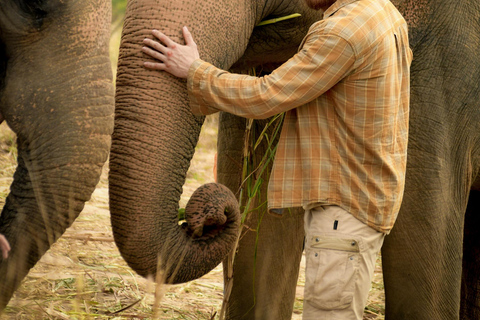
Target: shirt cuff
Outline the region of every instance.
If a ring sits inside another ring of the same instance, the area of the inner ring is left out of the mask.
[[[196,59],[189,68],[187,80],[187,84],[188,94],[190,102],[190,106],[191,110],[194,115],[207,115],[215,113],[221,111],[208,105],[205,101],[202,95],[202,88],[205,88],[205,79],[208,72],[208,68],[212,65],[200,59]]]

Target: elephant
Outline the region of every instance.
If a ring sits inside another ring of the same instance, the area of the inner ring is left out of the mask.
[[[113,129],[114,111],[114,94],[112,69],[109,54],[109,44],[111,13],[111,2],[106,0],[67,1],[59,0],[2,0],[0,6],[0,114],[17,137],[18,163],[10,190],[0,215],[0,234],[4,235],[11,248],[7,258],[0,257],[0,312],[5,308],[13,293],[28,272],[40,258],[74,221],[93,192],[100,178],[102,168],[108,157]]]
[[[397,222],[390,235],[386,237],[382,252],[382,261],[386,299],[386,319],[480,319],[480,236],[478,232],[480,204],[480,68],[478,57],[480,46],[480,3],[476,1],[457,1],[454,8],[449,1],[435,0],[422,1],[396,0],[396,4],[409,23],[410,41],[414,56],[411,68],[411,95],[408,152],[405,193]]]
[[[193,116],[189,109],[185,83],[166,74],[159,74],[143,68],[143,61],[147,58],[140,52],[142,40],[150,35],[153,28],[162,28],[175,40],[179,41],[181,27],[186,23],[194,34],[203,57],[225,69],[233,67],[241,69],[256,63],[264,65],[264,71],[284,61],[294,54],[311,24],[321,18],[322,13],[309,9],[302,0],[289,1],[281,5],[272,1],[225,1],[222,8],[215,9],[214,2],[190,1],[133,1],[128,3],[120,48],[116,85],[115,123],[110,157],[109,188],[111,220],[115,241],[124,259],[140,275],[158,277],[157,268],[168,283],[176,283],[191,280],[202,275],[218,264],[231,249],[229,245],[237,239],[236,219],[229,216],[230,224],[218,224],[216,228],[224,230],[218,238],[218,245],[186,237],[187,233],[178,223],[178,204],[187,172],[204,118]],[[290,219],[278,219],[266,216],[262,226],[271,226],[271,231],[298,229],[275,244],[282,258],[271,260],[278,266],[284,259],[296,259],[297,265],[289,270],[288,285],[283,285],[287,302],[277,301],[280,307],[291,313],[295,291],[287,287],[296,283],[303,244],[303,219],[295,209]],[[239,186],[242,153],[229,155],[219,149],[218,160],[218,180],[235,193]],[[234,122],[226,128],[229,132],[220,135],[232,137],[232,145],[242,150],[245,121],[241,119],[239,123]],[[291,13],[300,13],[301,17],[255,29],[258,23],[268,17],[289,15]],[[270,279],[274,284],[284,281],[273,272],[270,277],[263,276],[262,283]],[[246,268],[240,276],[251,284],[250,268]],[[259,50],[268,53],[268,60],[263,61],[255,52]],[[267,267],[266,258],[257,261],[257,270],[262,270],[262,263]],[[251,236],[249,231],[246,237],[242,235],[241,242],[250,241]],[[254,229],[256,223],[250,219],[246,222]],[[223,161],[226,157],[238,160],[228,163]],[[283,249],[284,244],[294,244],[293,248]],[[207,233],[203,235],[209,242],[213,238]],[[167,157],[167,153],[174,153],[177,157]],[[250,289],[246,288],[247,297],[251,296]],[[245,52],[250,43],[251,53]],[[205,249],[212,245],[211,254]],[[229,181],[228,174],[235,180]],[[233,297],[237,292],[234,285]]]
[[[110,162],[110,204],[113,232],[121,253],[129,265],[143,276],[163,274],[161,280],[171,283],[191,280],[192,268],[200,270],[195,276],[202,274],[208,269],[189,262],[212,259],[205,251],[208,245],[195,240],[184,240],[186,232],[178,224],[178,202],[203,119],[190,113],[186,82],[163,72],[148,70],[142,64],[148,59],[141,51],[143,39],[151,36],[151,29],[158,29],[177,42],[182,42],[181,29],[186,24],[195,38],[201,58],[222,69],[235,71],[256,70],[257,74],[268,73],[295,53],[310,25],[322,17],[322,12],[308,9],[303,0],[214,1],[136,0],[128,4],[122,38],[117,76],[115,121]],[[396,225],[386,238],[382,254],[386,299],[386,319],[480,319],[480,266],[479,223],[480,167],[480,115],[478,104],[480,93],[480,73],[477,54],[480,48],[480,4],[475,0],[461,0],[454,3],[444,0],[392,0],[407,21],[414,58],[411,68],[411,110],[405,194]],[[228,272],[224,273],[225,284],[233,283],[230,295],[226,299],[226,319],[291,319],[295,289],[304,242],[303,213],[299,207],[288,210],[279,218],[265,213],[265,182],[251,211],[245,219],[235,256],[232,279]],[[218,180],[238,196],[243,189],[242,168],[247,120],[221,112],[218,139]],[[261,27],[257,26],[260,21],[300,12],[300,17]],[[272,149],[264,139],[252,158],[254,168],[260,161],[263,154]],[[265,125],[266,121],[253,121],[254,141]],[[254,173],[256,179],[268,181],[268,171]],[[223,247],[230,243],[217,236]],[[217,253],[227,251],[212,247]],[[215,238],[207,232],[208,241]],[[218,229],[228,229],[224,223]]]

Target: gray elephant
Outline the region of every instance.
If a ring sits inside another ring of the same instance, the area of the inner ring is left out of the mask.
[[[187,281],[209,269],[189,262],[213,259],[207,251],[211,246],[216,253],[223,251],[211,243],[218,237],[222,247],[227,244],[211,224],[200,238],[184,241],[191,234],[177,224],[178,202],[203,119],[191,115],[185,83],[165,73],[154,72],[143,68],[142,40],[150,35],[150,29],[160,29],[175,41],[182,41],[181,28],[187,24],[194,36],[202,58],[223,69],[244,70],[255,67],[267,72],[293,55],[309,26],[322,15],[305,7],[304,0],[284,1],[273,0],[251,1],[131,1],[127,12],[121,47],[117,84],[116,116],[111,158],[110,189],[112,222],[116,242],[129,265],[142,275],[155,274],[159,269],[166,274],[166,282]],[[480,258],[478,228],[479,224],[480,156],[480,112],[478,108],[480,75],[477,53],[480,49],[480,3],[475,0],[462,0],[454,3],[444,0],[393,0],[409,23],[414,60],[412,65],[410,134],[405,197],[397,224],[384,243],[383,260],[388,319],[480,319],[480,313]],[[290,319],[304,238],[302,212],[295,209],[279,220],[258,209],[250,214],[245,224],[249,227],[242,235],[235,261],[232,293],[227,304],[227,319]],[[240,188],[245,120],[221,113],[218,143],[218,180],[236,193]],[[254,27],[263,19],[287,15],[300,12],[302,17],[263,27]],[[260,132],[265,123],[255,122],[256,132]],[[257,149],[261,155],[269,146],[262,146]],[[258,204],[266,200],[264,190]],[[226,224],[220,224],[217,229],[227,229]]]
[[[407,20],[410,28],[410,44],[414,53],[414,60],[411,67],[411,97],[409,139],[405,195],[396,225],[390,235],[386,238],[382,253],[386,299],[386,314],[388,319],[480,319],[480,219],[480,85],[480,68],[478,54],[480,47],[480,2],[473,0],[464,0],[453,3],[441,0],[416,1],[408,0],[396,0],[396,4]]]
[[[194,34],[203,57],[225,69],[264,64],[271,66],[282,62],[295,53],[303,37],[311,24],[321,18],[321,13],[307,8],[303,0],[297,0],[283,6],[273,1],[224,2],[224,6],[216,8],[218,4],[193,1],[130,2],[126,14],[120,52],[117,79],[115,126],[112,142],[109,182],[111,219],[115,240],[123,257],[132,268],[142,275],[156,274],[159,265],[168,282],[184,282],[199,277],[217,265],[231,249],[229,245],[236,240],[235,218],[229,216],[226,224],[210,225],[199,239],[188,237],[192,232],[178,225],[178,205],[190,160],[193,155],[203,119],[192,115],[189,108],[185,83],[166,74],[159,74],[143,68],[143,62],[146,58],[141,52],[142,40],[150,35],[153,28],[162,28],[175,40],[180,41],[182,25],[187,24]],[[262,282],[257,281],[257,287],[269,281],[279,291],[286,293],[279,299],[265,295],[257,297],[257,305],[264,297],[275,302],[282,314],[291,314],[303,243],[303,217],[296,212],[284,220],[265,216],[261,229],[263,234],[267,231],[285,235],[272,241],[274,235],[268,237],[268,244],[276,246],[266,253],[275,259],[267,259],[262,254],[257,262],[257,272],[263,273]],[[230,157],[225,148],[242,148],[245,121],[240,119],[225,129],[229,132],[221,134],[218,164],[218,179],[236,193],[239,187],[242,154],[234,154],[228,164],[224,159]],[[235,276],[235,281],[243,282],[244,286],[234,286],[232,304],[244,300],[246,307],[238,312],[246,312],[250,307],[251,291],[248,286],[253,282],[251,274],[253,265],[242,257],[242,249],[248,247],[241,244],[237,262],[246,268]],[[254,26],[268,16],[283,16],[299,12],[302,17],[258,29]],[[287,258],[295,262],[286,276],[286,268],[280,267]],[[254,232],[248,232],[241,242],[255,240]],[[249,292],[240,300],[235,288]],[[263,271],[272,264],[277,264],[273,269],[281,273]],[[239,60],[250,42],[250,47],[243,60]],[[256,222],[248,220],[253,230]],[[264,61],[258,51],[266,53]],[[223,213],[223,205],[218,211]],[[267,46],[264,39],[270,40]]]
[[[0,4],[0,113],[17,136],[18,154],[18,164],[10,191],[0,216],[0,234],[4,235],[10,244],[11,250],[6,260],[0,254],[0,312],[4,309],[14,291],[29,270],[74,221],[93,192],[100,177],[101,170],[108,156],[113,126],[113,111],[114,103],[111,66],[108,50],[111,15],[111,3],[106,0],[67,1],[53,0],[2,0]]]

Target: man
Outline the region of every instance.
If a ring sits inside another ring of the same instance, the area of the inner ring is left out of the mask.
[[[249,118],[265,118],[281,112],[286,114],[269,184],[268,195],[270,212],[279,212],[279,209],[302,206],[305,210],[306,250],[307,257],[304,312],[303,319],[361,319],[371,284],[377,254],[396,219],[403,196],[406,162],[409,102],[409,69],[413,55],[409,47],[406,22],[389,0],[305,0],[311,8],[324,10],[324,19],[312,25],[297,54],[269,75],[261,78],[230,74],[199,59],[199,54],[190,32],[184,27],[185,46],[176,43],[157,30],[151,32],[162,43],[145,38],[143,51],[160,62],[145,62],[145,68],[164,70],[187,80],[192,111],[196,114],[209,114],[220,110]]]

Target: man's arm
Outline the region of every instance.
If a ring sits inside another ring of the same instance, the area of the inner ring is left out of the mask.
[[[162,55],[152,55],[150,51],[143,51],[155,58],[161,59],[163,66],[156,69],[168,71],[177,68],[181,70],[182,76],[187,69],[188,82],[187,83],[192,104],[192,111],[197,114],[208,114],[217,109],[248,118],[265,118],[300,106],[315,99],[332,87],[346,75],[352,68],[355,61],[355,55],[349,43],[340,37],[324,33],[317,27],[307,35],[302,49],[293,57],[269,75],[260,78],[243,75],[231,74],[195,58],[196,45],[193,49],[191,34],[184,28],[187,45],[181,46],[163,36],[159,39],[167,45],[158,47]],[[151,40],[144,42],[148,45],[152,45]],[[147,69],[154,65],[146,64]]]

